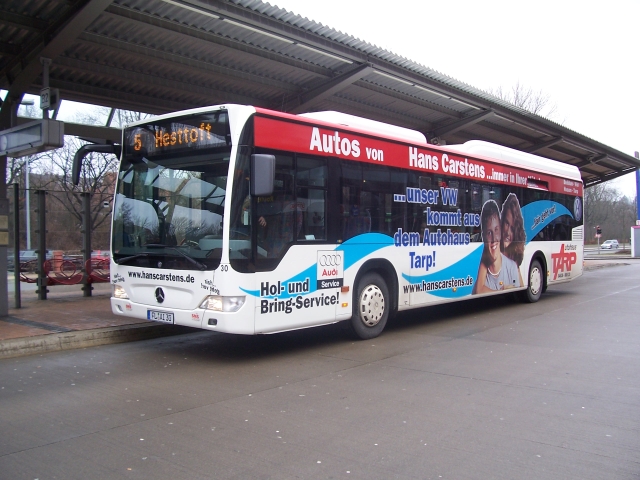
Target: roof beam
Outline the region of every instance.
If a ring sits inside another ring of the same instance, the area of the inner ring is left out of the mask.
[[[82,84],[72,81],[58,80],[52,81],[52,86],[60,89],[61,92],[66,91],[73,92],[74,101],[122,109],[153,114],[162,114],[173,111],[177,111],[204,105],[204,100],[197,102],[188,103],[183,100],[179,101],[172,98],[168,98],[148,93],[131,93],[109,88]]]
[[[20,52],[20,49],[18,45],[9,43],[7,42],[0,42],[0,54],[5,55],[17,56]]]
[[[590,165],[598,165],[604,168],[614,172],[617,177],[619,172],[628,171],[633,171],[637,168],[631,166],[625,165],[625,168],[618,168],[614,166],[609,162],[605,162],[605,160],[609,160],[618,163],[622,162],[617,162],[606,154],[601,154],[597,155],[593,154],[588,156],[587,158],[573,165],[581,169],[579,170],[601,176],[604,175],[600,172],[596,172],[587,168]]]
[[[444,114],[458,119],[458,113],[455,111],[445,107],[432,103],[429,101],[407,93],[389,89],[389,88],[374,83],[368,79],[362,79],[354,84],[358,87],[373,92],[381,94],[387,97],[394,98],[407,103],[413,106],[418,106]],[[422,128],[427,128],[424,124]]]
[[[290,100],[282,107],[284,111],[295,114],[303,112],[310,108],[314,104],[324,99],[329,97],[342,90],[347,86],[352,84],[366,75],[370,73],[374,69],[368,64],[363,64],[343,74],[338,76],[319,86],[306,92],[301,94]]]
[[[8,69],[5,73],[10,79],[9,96],[25,91],[42,72],[41,57],[56,59],[80,34],[91,23],[111,4],[113,0],[87,0],[70,18],[64,17],[65,22],[58,30],[45,32],[38,39],[36,44],[32,45],[24,51],[20,62],[13,66],[10,72]],[[53,30],[59,25],[52,25],[49,30]],[[51,38],[47,43],[46,38],[51,34]],[[23,67],[21,62],[26,62]]]
[[[494,114],[494,110],[489,109],[460,119],[451,123],[432,130],[429,135],[429,139],[443,136],[444,135],[454,133],[466,127],[480,122]]]
[[[579,139],[574,132],[561,126],[555,126],[549,121],[541,117],[534,116],[533,114],[527,115],[518,115],[504,108],[499,108],[495,107],[496,115],[522,126],[529,128],[537,132],[552,136],[553,135],[562,132],[563,143],[566,143],[588,151],[593,151],[596,149],[600,151],[608,151],[612,157],[615,157],[617,162],[626,165],[636,167],[640,167],[640,161],[629,155],[620,156],[620,152],[608,146],[595,141],[591,142]],[[552,124],[546,127],[545,123]],[[575,156],[573,153],[569,155]]]
[[[339,110],[351,113],[350,114],[367,118],[385,123],[389,123],[416,130],[420,130],[418,126],[420,120],[413,117],[409,117],[405,114],[382,106],[371,103],[366,103],[359,100],[340,96],[335,96],[330,98],[331,102],[345,108],[347,110]],[[413,125],[409,123],[411,120],[415,121]]]
[[[580,172],[582,172],[598,177],[602,177],[603,173],[602,172],[598,172],[594,170],[584,167],[582,168],[580,168]]]
[[[4,23],[17,28],[36,32],[45,30],[48,26],[48,22],[32,17],[22,15],[2,9],[0,11],[0,17],[2,17]]]
[[[597,164],[608,157],[607,156],[606,154],[601,154],[599,155],[594,156],[590,156],[587,159],[582,161],[574,165],[576,166],[581,169],[581,168],[591,164]]]
[[[521,149],[524,152],[530,153],[534,153],[557,144],[563,141],[563,136],[556,136],[549,140],[544,142],[536,143],[529,147]]]
[[[510,129],[493,122],[489,128],[494,131],[519,139],[528,144],[535,144],[537,139],[520,131]],[[586,157],[578,155],[574,152],[561,147],[561,146],[557,144],[549,148],[557,152],[572,158],[580,159]],[[524,151],[524,149],[514,143],[505,146],[518,150]],[[468,137],[476,137],[476,135],[466,131],[465,135]],[[488,139],[489,142],[496,143],[496,140]],[[519,125],[521,125],[514,120],[509,120]],[[563,141],[566,141],[563,135]]]
[[[637,168],[628,168],[615,172],[617,173],[599,174],[593,174],[596,179],[589,179],[585,181],[585,188],[588,188],[598,184],[606,182],[634,172]]]
[[[63,16],[60,23],[54,23],[41,35],[33,42],[24,47],[21,55],[17,56],[7,67],[3,73],[9,80],[9,85],[7,96],[15,99],[26,91],[42,72],[41,57],[56,59],[79,36],[81,32],[97,18],[113,0],[87,0],[83,3],[80,2],[76,11]],[[4,119],[6,116],[4,103],[0,112],[0,119]]]

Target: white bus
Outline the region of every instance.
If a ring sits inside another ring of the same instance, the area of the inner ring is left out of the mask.
[[[583,273],[583,183],[576,167],[480,141],[442,147],[430,145],[419,132],[335,112],[292,115],[249,106],[221,105],[164,115],[127,126],[123,132],[121,160],[114,202],[111,254],[112,310],[119,315],[236,334],[266,334],[345,321],[356,336],[367,340],[380,334],[389,318],[400,311],[506,292],[518,292],[525,301],[536,302],[549,285],[573,280]]]

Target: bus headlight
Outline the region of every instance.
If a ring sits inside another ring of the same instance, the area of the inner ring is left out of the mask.
[[[113,288],[113,297],[120,299],[129,299],[128,295],[124,289],[121,285],[114,285]]]
[[[206,297],[199,307],[204,309],[225,312],[236,312],[241,308],[245,301],[245,296],[224,296],[212,295]]]

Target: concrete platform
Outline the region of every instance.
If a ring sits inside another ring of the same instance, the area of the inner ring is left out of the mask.
[[[183,333],[192,332],[191,328],[160,324],[144,320],[138,320],[115,315],[111,311],[110,300],[111,288],[110,284],[96,284],[91,297],[84,297],[79,285],[49,287],[48,300],[38,300],[32,285],[26,285],[24,291],[21,290],[21,308],[10,308],[8,317],[0,317],[0,358],[4,358],[77,348],[139,340]],[[13,288],[9,293],[9,306],[14,305]]]

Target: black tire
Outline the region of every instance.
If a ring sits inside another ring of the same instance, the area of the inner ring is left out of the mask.
[[[388,319],[391,306],[388,288],[381,276],[375,273],[366,273],[359,281],[357,290],[354,292],[353,305],[353,313],[352,318],[348,321],[351,332],[358,338],[365,340],[374,338],[380,335],[385,327]]]
[[[523,293],[522,298],[525,303],[536,303],[540,298],[544,289],[544,272],[540,263],[538,260],[533,260],[530,265],[528,277],[528,285],[526,290],[521,293]]]

